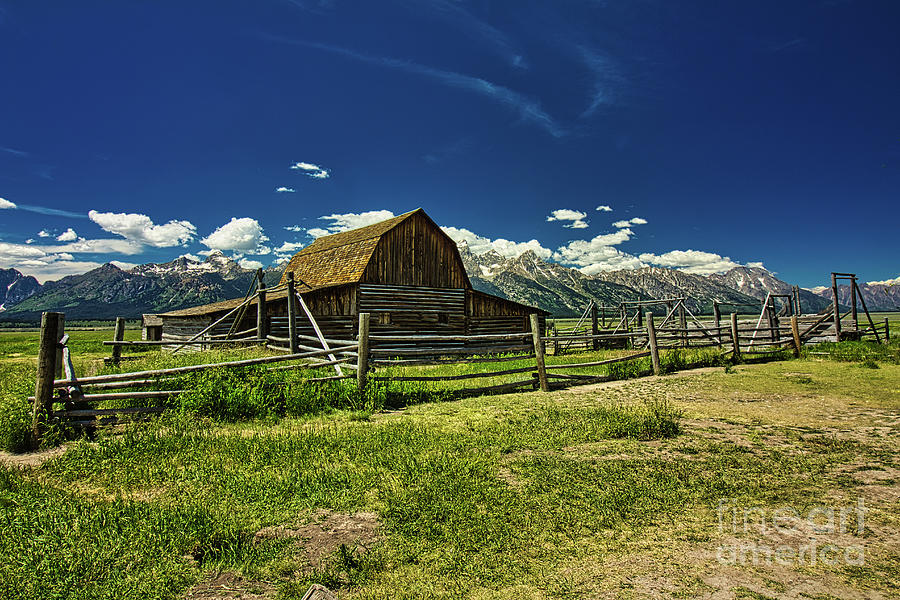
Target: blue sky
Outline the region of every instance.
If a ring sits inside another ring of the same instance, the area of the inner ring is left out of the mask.
[[[0,2],[0,267],[13,267],[44,280],[85,271],[104,262],[143,263],[220,250],[250,265],[273,263],[323,234],[422,207],[455,238],[481,253],[492,248],[510,257],[527,250],[589,273],[645,265],[671,266],[703,273],[760,262],[786,280],[806,287],[824,283],[830,270],[858,272],[867,281],[897,278],[900,183],[900,3],[890,1],[744,2],[593,1],[589,0],[484,2],[450,0],[193,2],[4,2]]]

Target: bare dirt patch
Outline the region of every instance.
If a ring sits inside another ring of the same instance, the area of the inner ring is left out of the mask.
[[[66,450],[65,445],[50,449],[22,454],[15,454],[4,451],[0,451],[0,465],[12,468],[36,468],[41,466],[44,462],[62,455]]]
[[[296,525],[286,524],[266,527],[255,532],[256,541],[286,539],[295,540],[297,547],[303,554],[309,567],[319,569],[323,567],[326,559],[342,546],[356,554],[364,553],[376,542],[380,539],[379,529],[380,525],[377,515],[371,512],[359,512],[350,514],[319,510],[313,516],[311,522]]]
[[[240,576],[230,572],[224,572],[217,575],[210,580],[199,583],[186,593],[185,598],[192,600],[220,600],[224,599],[233,600],[268,600],[276,597],[277,591],[273,585],[262,582],[245,580]]]

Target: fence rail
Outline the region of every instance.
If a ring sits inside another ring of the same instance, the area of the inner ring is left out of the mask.
[[[492,393],[530,387],[547,391],[556,386],[608,380],[611,375],[583,373],[587,369],[640,361],[649,357],[653,373],[661,373],[660,350],[718,347],[738,360],[742,354],[769,355],[792,349],[797,356],[804,343],[823,338],[836,322],[831,313],[791,318],[789,325],[778,323],[754,326],[738,322],[734,312],[728,324],[689,323],[684,317],[678,327],[671,323],[671,313],[657,328],[655,315],[647,312],[640,329],[627,322],[625,330],[549,335],[542,329],[537,315],[531,315],[529,332],[468,335],[369,335],[369,313],[359,314],[359,336],[353,340],[304,335],[289,329],[289,337],[270,335],[238,338],[259,332],[262,328],[180,341],[124,341],[124,322],[116,324],[115,339],[103,343],[113,348],[113,360],[122,360],[122,348],[198,345],[204,347],[232,344],[260,344],[285,354],[222,362],[77,378],[72,367],[61,313],[47,313],[43,315],[35,397],[28,398],[34,403],[34,429],[37,440],[50,418],[63,418],[83,424],[117,416],[161,412],[158,406],[117,408],[89,406],[109,400],[168,398],[184,392],[178,389],[148,390],[139,388],[161,384],[176,377],[215,368],[237,368],[262,365],[268,370],[336,368],[337,375],[307,378],[303,381],[314,383],[356,379],[360,392],[370,382],[481,382],[485,379],[500,378],[498,383],[451,388],[454,393],[471,394]],[[566,347],[578,343],[597,349],[598,343],[632,350],[626,355],[600,360],[554,362]],[[424,366],[470,365],[525,361],[525,366],[455,374],[406,374],[404,368]],[[842,332],[846,335],[889,340],[890,328],[886,318],[884,323]],[[528,378],[502,382],[502,378],[528,374]],[[64,410],[53,410],[58,403],[65,403]],[[342,367],[356,373],[344,375]],[[549,345],[555,352],[546,354]]]

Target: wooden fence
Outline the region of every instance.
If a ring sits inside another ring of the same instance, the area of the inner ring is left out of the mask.
[[[98,419],[110,419],[118,415],[161,412],[159,407],[97,408],[96,404],[111,400],[165,398],[179,394],[184,390],[142,390],[182,375],[212,369],[288,363],[267,369],[335,369],[335,375],[306,379],[311,383],[356,378],[359,391],[369,382],[440,382],[475,381],[472,387],[454,388],[453,392],[470,395],[533,388],[548,391],[555,387],[606,380],[610,375],[585,373],[587,369],[651,358],[648,373],[661,373],[660,351],[669,349],[715,347],[739,360],[744,354],[763,355],[791,350],[798,356],[803,345],[821,339],[835,320],[830,310],[820,315],[792,316],[789,323],[762,326],[739,322],[735,312],[726,326],[700,322],[673,324],[667,317],[658,326],[652,313],[646,313],[642,329],[591,334],[543,335],[538,314],[530,315],[530,332],[457,336],[408,336],[370,335],[370,314],[360,313],[357,339],[335,339],[294,333],[294,339],[271,335],[241,339],[237,343],[262,345],[280,354],[251,359],[76,378],[63,329],[64,317],[61,313],[43,313],[39,351],[33,425],[36,440],[51,419],[63,419],[82,425],[96,424]],[[600,345],[631,349],[628,354],[610,359],[547,363],[547,348],[557,353],[561,343],[581,343],[590,348]],[[396,368],[431,365],[464,365],[527,361],[526,366],[452,375],[397,375]],[[118,362],[123,346],[160,346],[161,342],[131,342],[122,340],[125,323],[116,322],[115,339],[107,343],[113,347],[113,362]],[[886,318],[882,326],[859,330],[858,336],[889,340],[889,324]],[[479,384],[486,378],[504,377],[522,375],[513,381],[485,386]],[[187,340],[181,343],[210,346],[210,340]]]

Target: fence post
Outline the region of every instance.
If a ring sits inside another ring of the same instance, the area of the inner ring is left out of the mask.
[[[292,354],[299,353],[299,348],[296,326],[296,312],[297,300],[295,296],[295,284],[293,271],[287,271],[287,306],[288,326],[289,348]]]
[[[63,350],[61,346],[58,346],[56,350],[55,367],[55,377],[58,379],[64,377],[63,362]],[[62,313],[55,313],[58,315],[57,320],[57,340],[61,339],[65,333],[65,315]]]
[[[542,345],[539,318],[537,314],[530,314],[530,322],[538,375],[540,387],[542,391],[546,392],[550,391],[544,360],[544,350]]]
[[[598,325],[598,311],[596,302],[592,301],[591,306],[591,311],[592,335],[595,336],[599,334]],[[595,352],[599,350],[599,339],[592,339],[592,348]]]
[[[682,346],[687,348],[688,344],[688,339],[686,309],[684,305],[684,300],[681,300],[678,305],[679,323],[679,327],[682,331],[681,335],[682,337]]]
[[[733,357],[735,361],[739,361],[741,356],[740,349],[740,343],[737,318],[737,313],[730,313],[731,334],[733,346]]]
[[[358,350],[357,373],[358,389],[361,394],[365,390],[368,368],[369,340],[369,335],[370,313],[359,313],[358,342]]]
[[[647,312],[646,317],[646,324],[650,348],[653,371],[654,375],[660,375],[660,364],[656,334],[653,312]]]
[[[841,318],[838,297],[838,288],[836,275],[833,272],[831,276],[832,281],[833,303],[833,312],[836,341],[841,342]]]
[[[120,342],[124,340],[125,320],[123,317],[116,317],[114,333],[114,341]],[[112,362],[115,366],[120,364],[122,353],[122,346],[117,344],[112,346]]]
[[[257,311],[257,337],[264,346],[266,343],[267,332],[266,323],[266,284],[260,279],[258,286]]]
[[[888,344],[890,341],[890,337],[889,318],[885,316],[884,320],[885,336],[885,344]]]
[[[799,330],[799,324],[797,314],[791,316],[791,326],[794,344],[795,347],[794,352],[795,357],[799,358],[801,353],[802,343]]]
[[[32,433],[34,446],[38,446],[46,424],[51,414],[55,375],[58,367],[62,366],[62,361],[57,362],[57,351],[61,350],[59,343],[64,317],[63,313],[45,312],[42,314],[40,342],[39,343],[37,373],[33,411]]]

